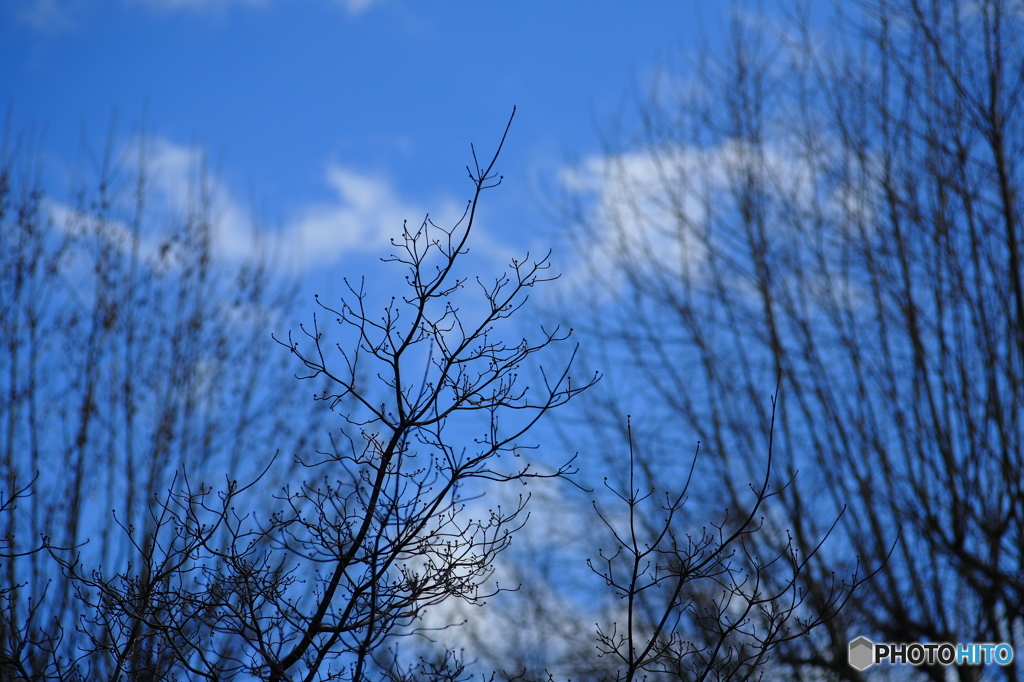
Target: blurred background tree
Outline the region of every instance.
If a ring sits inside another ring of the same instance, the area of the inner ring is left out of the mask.
[[[308,440],[312,412],[298,410],[298,392],[287,360],[268,336],[294,298],[295,288],[268,259],[254,226],[247,260],[232,261],[217,252],[223,235],[217,214],[221,197],[201,151],[191,159],[188,193],[180,203],[153,187],[150,144],[144,131],[117,144],[115,123],[102,151],[82,147],[86,167],[67,204],[45,191],[42,138],[31,129],[12,135],[9,115],[0,163],[0,314],[3,387],[0,402],[0,467],[3,483],[0,532],[0,675],[5,679],[98,679],[115,674],[117,666],[87,655],[97,641],[118,637],[88,612],[89,593],[62,574],[43,544],[77,557],[91,569],[121,570],[127,575],[143,571],[155,549],[160,521],[157,502],[187,475],[208,485],[257,476],[278,448],[291,452]]]
[[[603,453],[611,468],[622,459],[626,414],[643,414],[632,432],[645,488],[681,479],[680,447],[701,441],[699,498],[710,504],[745,510],[753,473],[763,466],[764,437],[771,415],[764,391],[781,374],[773,481],[778,494],[764,523],[775,530],[752,538],[762,553],[775,556],[791,540],[809,567],[799,578],[808,619],[835,575],[881,567],[878,576],[854,592],[848,608],[809,637],[786,643],[774,651],[774,668],[785,678],[862,679],[846,662],[847,643],[860,634],[876,641],[997,642],[1024,643],[1024,293],[1021,281],[1020,191],[1024,158],[1024,24],[1021,4],[1004,0],[868,0],[835,6],[827,19],[821,6],[790,6],[789,20],[771,25],[764,16],[736,11],[723,49],[705,49],[682,77],[667,64],[637,105],[637,123],[612,126],[604,155],[584,160],[566,178],[561,213],[573,250],[585,260],[558,309],[559,319],[572,319],[591,362],[600,363],[608,378],[565,429],[575,442],[590,430],[586,448]],[[987,670],[988,679],[1021,679],[1019,663]],[[946,669],[922,665],[907,675],[945,681]],[[839,522],[822,552],[813,552],[837,516]],[[978,679],[979,667],[963,666],[958,679]]]

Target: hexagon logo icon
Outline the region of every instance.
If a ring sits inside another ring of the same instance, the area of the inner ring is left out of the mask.
[[[874,646],[872,642],[864,637],[859,637],[849,643],[849,664],[858,671],[862,671],[874,664]]]

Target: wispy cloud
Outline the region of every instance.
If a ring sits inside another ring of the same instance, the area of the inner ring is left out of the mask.
[[[380,175],[367,174],[338,164],[329,164],[325,170],[324,182],[335,194],[332,199],[300,207],[292,212],[294,216],[274,235],[263,235],[278,240],[299,269],[307,270],[334,264],[348,256],[363,254],[383,255],[388,249],[391,237],[400,236],[404,220],[417,225],[427,214],[427,209],[401,197],[388,179]],[[197,203],[202,150],[176,144],[165,139],[150,141],[147,165],[150,185],[155,192],[154,203],[164,212],[180,211]],[[251,255],[254,245],[253,219],[216,177],[208,177],[203,180],[217,226],[216,248],[221,256],[233,260],[239,260]],[[446,200],[434,213],[448,221],[458,208]]]
[[[325,171],[325,184],[336,193],[333,200],[302,207],[279,235],[283,242],[296,249],[301,269],[307,270],[330,265],[349,255],[366,255],[383,256],[392,253],[391,240],[400,238],[405,223],[416,229],[428,215],[431,222],[448,230],[458,223],[466,208],[465,204],[448,198],[436,198],[428,207],[402,197],[389,180],[382,175],[368,174],[337,164],[329,164]],[[475,225],[472,250],[499,267],[507,266],[512,257],[523,257],[484,223]]]
[[[332,164],[326,169],[325,182],[336,194],[335,200],[306,207],[299,211],[299,217],[285,228],[284,242],[298,246],[303,268],[314,268],[332,263],[347,254],[362,253],[381,253],[387,250],[390,239],[401,234],[403,222],[418,223],[427,214],[426,210],[400,198],[389,181],[382,177],[361,174],[352,169]],[[450,212],[450,205],[444,212]]]
[[[382,4],[383,0],[335,0],[336,3],[346,8],[350,14],[355,15],[360,14],[376,4]]]
[[[266,6],[284,0],[124,0],[128,2],[142,2],[153,7],[157,7],[170,10],[186,9],[203,10],[218,10],[233,5]],[[384,0],[334,0],[334,3],[346,9],[350,15],[357,15],[366,11],[374,5],[379,4]],[[57,0],[48,0],[52,3]]]
[[[701,238],[701,229],[708,219],[709,207],[705,197],[709,184],[716,185],[722,181],[724,166],[719,156],[706,157],[698,150],[668,147],[654,151],[641,151],[586,158],[579,166],[563,170],[560,182],[569,193],[583,200],[585,230],[579,267],[566,273],[565,286],[586,288],[590,285],[592,272],[600,272],[613,279],[623,271],[635,267],[651,267],[676,272],[681,268],[697,266],[706,256],[706,246]]]
[[[3,6],[0,12],[9,12],[18,20],[40,33],[62,33],[75,29],[77,24],[77,17],[87,5],[83,0],[24,0],[16,3],[10,3],[13,7]],[[287,0],[121,0],[125,4],[141,4],[157,10],[172,11],[220,12],[232,6],[265,7],[272,4],[285,2]],[[361,15],[377,5],[383,4],[387,0],[332,0],[333,4],[343,9],[351,16]]]
[[[145,154],[140,154],[140,139],[129,140],[117,156],[126,161],[114,183],[121,189],[108,195],[110,210],[105,217],[103,230],[110,242],[124,249],[131,248],[138,207],[134,191],[135,184],[140,175],[145,178],[143,212],[138,224],[138,244],[143,257],[158,261],[176,227],[198,218],[211,221],[214,248],[218,257],[236,261],[255,255],[252,221],[248,213],[235,202],[216,176],[205,171],[205,153],[198,147],[180,145],[163,138],[145,138]],[[89,211],[81,212],[69,205],[47,199],[46,208],[55,224],[66,230],[77,231],[91,221]]]
[[[29,0],[16,10],[16,17],[38,32],[49,33],[61,33],[72,29],[75,24],[73,13],[73,3],[65,2],[58,0]]]
[[[863,296],[830,259],[839,257],[847,230],[870,229],[875,220],[872,210],[873,187],[862,177],[834,178],[818,169],[841,166],[827,155],[810,162],[797,141],[777,140],[757,148],[732,138],[707,147],[665,145],[656,148],[588,158],[560,175],[562,186],[581,203],[573,239],[579,247],[577,265],[566,273],[565,286],[570,295],[594,290],[595,272],[601,275],[601,296],[620,291],[626,277],[646,280],[648,287],[672,287],[677,282],[706,282],[713,273],[712,259],[718,266],[751,258],[750,249],[759,248],[745,230],[747,201],[756,201],[767,246],[776,259],[809,258],[825,269],[815,275],[806,270],[795,284],[821,300],[857,301]],[[727,285],[739,291],[754,285],[744,277],[731,279]],[[787,270],[774,274],[778,283]]]
[[[364,172],[334,162],[325,166],[323,180],[331,198],[298,206],[287,211],[291,216],[275,228],[260,224],[244,204],[239,203],[219,176],[207,170],[204,151],[201,147],[180,144],[162,137],[146,138],[144,155],[139,153],[140,140],[134,139],[118,155],[127,160],[126,179],[130,188],[137,172],[145,171],[145,214],[139,244],[145,257],[154,257],[166,243],[165,228],[199,218],[211,221],[215,257],[232,263],[271,252],[280,264],[288,263],[292,271],[303,272],[336,265],[348,257],[385,257],[394,251],[390,241],[401,237],[404,223],[416,229],[428,215],[433,223],[449,230],[462,218],[466,204],[444,197],[432,199],[427,206],[403,196],[386,175]],[[473,251],[499,267],[506,265],[513,256],[520,256],[492,230],[481,224],[475,228]],[[116,204],[107,229],[114,237],[114,242],[128,247],[136,204],[130,190],[115,200]],[[47,206],[57,225],[74,225],[76,212],[71,207],[50,201]]]
[[[222,9],[231,5],[264,6],[269,4],[271,0],[123,0],[127,3],[141,3],[151,7],[169,10],[191,9],[196,10],[209,10]]]

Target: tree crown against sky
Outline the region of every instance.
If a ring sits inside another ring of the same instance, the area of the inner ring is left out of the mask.
[[[521,438],[543,414],[588,388],[597,377],[574,383],[567,364],[556,371],[530,366],[531,357],[572,332],[542,329],[539,341],[508,341],[501,327],[549,277],[547,259],[513,260],[508,271],[488,281],[462,273],[481,195],[501,183],[492,160],[469,170],[475,193],[454,227],[441,227],[426,217],[418,227],[406,226],[385,262],[406,271],[404,286],[378,313],[370,312],[366,290],[346,279],[340,303],[320,302],[321,315],[270,345],[271,331],[288,302],[259,260],[234,267],[217,259],[214,202],[201,164],[183,213],[148,216],[146,139],[139,139],[138,163],[125,162],[109,144],[95,189],[83,188],[73,209],[49,201],[41,186],[29,135],[7,144],[0,184],[4,249],[4,400],[3,583],[0,587],[0,671],[15,679],[359,679],[402,676],[408,661],[396,656],[395,638],[418,633],[424,610],[451,598],[476,603],[490,593],[491,565],[525,521],[526,494],[511,508],[479,509],[486,484],[567,476],[573,460],[549,470],[529,463],[533,444]],[[299,408],[284,381],[290,354],[321,409]],[[340,416],[341,430],[322,423],[332,410]],[[286,460],[275,467],[274,445],[286,448]],[[461,665],[449,656],[439,680]],[[332,345],[327,326],[342,330]],[[534,389],[523,380],[536,371]]]

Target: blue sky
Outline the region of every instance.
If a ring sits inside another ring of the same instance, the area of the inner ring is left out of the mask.
[[[12,108],[15,133],[28,124],[45,131],[46,169],[58,183],[80,170],[82,131],[93,147],[101,148],[115,110],[118,144],[125,144],[144,117],[153,142],[150,154],[157,191],[181,197],[193,149],[205,148],[221,183],[228,233],[236,249],[245,240],[254,204],[267,228],[281,230],[301,250],[307,293],[322,292],[324,274],[342,269],[353,274],[368,256],[385,255],[386,237],[399,231],[402,219],[418,222],[426,211],[443,218],[454,216],[470,193],[465,173],[471,141],[483,154],[492,151],[514,105],[519,109],[499,168],[507,182],[485,200],[485,229],[476,245],[496,258],[551,246],[555,229],[535,196],[551,188],[568,162],[600,153],[599,132],[618,113],[631,111],[627,101],[668,57],[695,53],[703,35],[716,35],[726,22],[725,13],[691,1],[470,3],[385,0],[0,0],[0,98]],[[569,254],[556,254],[556,262],[564,269]]]

